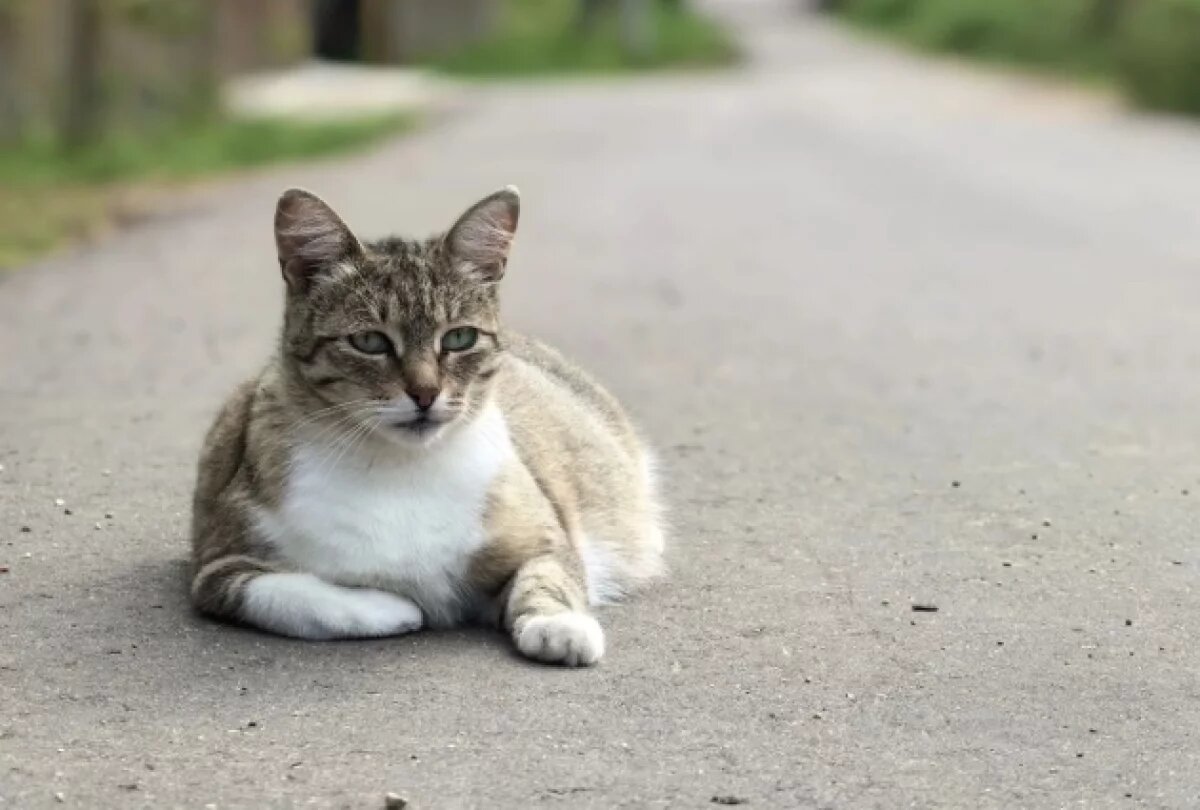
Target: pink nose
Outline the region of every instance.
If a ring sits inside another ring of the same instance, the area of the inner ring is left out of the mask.
[[[421,411],[427,410],[432,406],[440,392],[438,388],[430,386],[415,386],[406,390],[409,396]]]

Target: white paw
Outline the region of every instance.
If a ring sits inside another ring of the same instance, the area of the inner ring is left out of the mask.
[[[368,589],[355,589],[356,600],[349,606],[352,614],[345,626],[348,630],[356,628],[368,636],[382,636],[402,634],[419,630],[423,625],[423,616],[419,607],[409,599],[383,591]]]
[[[310,574],[296,573],[270,573],[252,579],[245,589],[242,619],[253,625],[288,636],[315,640],[396,635],[420,629],[423,624],[421,609],[409,599],[379,590],[336,586]]]
[[[524,656],[548,663],[559,663],[569,666],[584,666],[593,664],[604,655],[604,638],[602,629],[595,619],[583,612],[564,612],[552,615],[536,615],[519,620],[515,629],[514,637],[517,648]]]

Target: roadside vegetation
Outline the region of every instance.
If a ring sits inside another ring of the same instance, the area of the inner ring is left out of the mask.
[[[504,0],[498,30],[485,40],[431,61],[432,66],[449,73],[477,77],[497,77],[620,72],[649,69],[718,67],[732,63],[738,54],[732,38],[720,24],[692,10],[686,0],[647,0],[648,14],[637,32],[623,29],[617,2],[597,3],[594,15],[584,14],[581,0]]]
[[[274,163],[310,159],[357,149],[403,130],[412,124],[411,116],[391,116],[340,122],[304,122],[273,120],[212,120],[153,133],[109,135],[87,146],[68,148],[50,139],[31,139],[0,149],[0,268],[17,265],[51,249],[65,240],[90,236],[145,215],[156,196],[154,192],[164,184]]]
[[[820,5],[854,23],[895,36],[920,48],[1024,65],[1040,69],[1115,82],[1134,103],[1147,109],[1200,115],[1200,0],[826,0]]]
[[[0,110],[24,111],[24,118],[0,118],[0,269],[17,266],[70,241],[93,236],[148,215],[162,201],[164,189],[185,181],[272,163],[304,160],[348,152],[404,131],[414,123],[413,114],[350,120],[231,120],[218,109],[218,54],[233,44],[211,46],[203,31],[269,25],[246,39],[271,46],[248,62],[289,65],[306,58],[306,18],[287,17],[285,3],[269,14],[249,14],[233,4],[207,4],[198,0],[145,0],[110,4],[95,0],[79,0],[70,5],[70,35],[64,39],[59,22],[39,0],[0,0],[0,80],[7,66],[33,64],[39,48],[64,52],[60,84],[39,84],[47,77],[32,71],[0,86]],[[696,12],[687,0],[645,0],[642,16],[623,16],[618,0],[499,0],[495,28],[485,39],[423,60],[430,70],[472,78],[571,75],[673,68],[688,69],[725,65],[737,58],[733,39],[720,24]],[[121,50],[106,47],[115,32],[139,45]],[[237,24],[210,25],[218,12],[235,15]],[[144,53],[170,53],[162,64],[136,58]],[[291,44],[278,53],[281,40]]]

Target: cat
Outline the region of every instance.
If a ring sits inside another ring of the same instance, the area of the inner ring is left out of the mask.
[[[551,348],[500,326],[497,287],[505,273],[521,207],[518,191],[508,186],[471,206],[446,233],[419,242],[396,238],[361,242],[323,200],[302,189],[284,191],[275,212],[275,240],[285,287],[284,323],[276,352],[257,377],[240,385],[225,404],[203,442],[193,503],[193,604],[202,613],[291,637],[325,639],[386,636],[477,621],[498,623],[510,633],[517,651],[532,659],[571,666],[595,664],[605,652],[604,633],[588,608],[611,601],[663,571],[664,538],[650,452],[613,396]]]

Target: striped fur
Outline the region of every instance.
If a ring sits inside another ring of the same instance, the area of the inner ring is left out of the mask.
[[[501,328],[496,293],[518,218],[518,197],[510,187],[472,206],[445,235],[423,240],[360,241],[321,200],[292,189],[280,199],[275,223],[280,265],[288,288],[279,350],[257,377],[236,389],[211,427],[202,450],[193,507],[193,603],[203,613],[284,634],[313,639],[388,635],[494,616],[511,634],[518,651],[536,660],[573,665],[593,664],[604,652],[604,636],[589,609],[660,573],[663,543],[648,454],[615,398],[550,348]],[[473,344],[446,349],[443,336],[453,328],[475,329]],[[420,409],[415,390],[437,394]],[[352,335],[379,333],[367,344]]]

